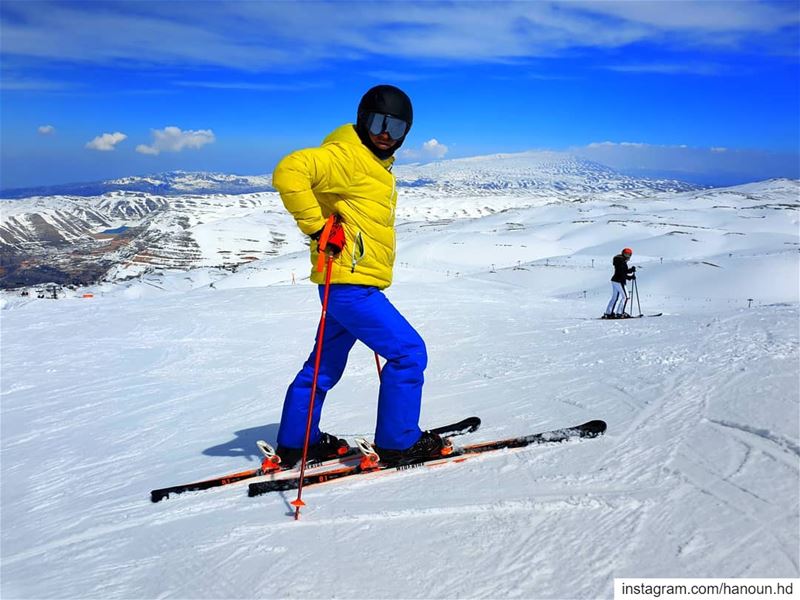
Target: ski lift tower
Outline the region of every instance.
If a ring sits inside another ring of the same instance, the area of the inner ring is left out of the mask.
[[[48,295],[47,297],[51,299],[58,299],[58,292],[62,290],[61,286],[55,284],[51,284],[46,286],[46,290]]]

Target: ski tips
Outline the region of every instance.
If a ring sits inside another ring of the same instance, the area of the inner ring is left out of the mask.
[[[607,428],[607,423],[602,420],[593,420],[587,422],[580,426],[580,428],[589,434],[594,435],[599,435],[605,432]]]
[[[478,417],[469,417],[471,418],[465,419],[465,423],[468,423],[468,428],[467,433],[471,433],[475,431],[480,427],[481,423],[481,419]]]
[[[481,424],[481,419],[476,416],[472,416],[450,425],[429,429],[430,432],[442,435],[464,435],[478,430]]]

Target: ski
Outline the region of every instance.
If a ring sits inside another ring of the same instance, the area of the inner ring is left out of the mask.
[[[381,464],[374,448],[362,440],[358,441],[362,460],[349,464],[343,464],[313,473],[307,472],[303,480],[303,487],[320,484],[353,476],[361,476],[386,474],[421,467],[431,467],[453,462],[461,462],[485,453],[506,449],[521,448],[534,445],[552,444],[580,438],[592,438],[603,434],[607,426],[603,420],[594,420],[578,425],[524,436],[478,443],[457,447],[451,447],[451,451],[446,455],[399,466],[389,466]],[[249,482],[248,496],[252,497],[272,492],[296,489],[299,482],[298,478],[278,478],[268,474]]]
[[[272,471],[272,475],[276,480],[287,479],[297,479],[299,475],[299,468],[293,468],[281,470],[270,454],[274,457],[274,451],[264,442],[258,441],[257,445],[265,457],[265,462],[260,467],[198,481],[152,490],[150,494],[151,501],[155,503],[174,495],[195,491],[200,491],[233,484],[263,476]],[[314,461],[307,463],[306,474],[320,474],[330,470],[359,464],[361,460],[361,453],[358,448],[353,447],[344,455],[325,461]],[[474,432],[480,427],[481,421],[479,417],[473,416],[457,422],[429,430],[445,437],[453,437]]]
[[[660,313],[650,314],[642,314],[625,317],[616,317],[610,318],[602,316],[596,319],[602,320],[613,321],[622,321],[630,319],[634,319],[648,317],[659,317],[663,315],[661,311]]]

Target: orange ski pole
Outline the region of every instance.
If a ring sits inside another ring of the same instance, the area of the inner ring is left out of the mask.
[[[310,437],[310,432],[312,421],[322,352],[332,269],[334,257],[328,254],[324,264],[326,272],[321,315],[317,339],[317,347],[314,371],[308,411],[307,425],[300,470],[297,499],[291,502],[295,509],[294,519],[298,521],[301,507],[306,505],[302,499],[303,483]],[[335,217],[332,215],[328,220],[320,238],[319,248],[320,260],[322,258]],[[317,266],[317,270],[322,270],[320,261]]]

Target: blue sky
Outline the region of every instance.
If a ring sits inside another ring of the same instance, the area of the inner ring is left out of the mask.
[[[373,84],[392,83],[407,91],[415,104],[415,124],[398,159],[409,162],[535,149],[566,150],[629,172],[665,174],[706,183],[724,184],[779,176],[800,177],[800,3],[793,1],[687,1],[449,2],[56,2],[3,0],[0,6],[0,187],[6,188],[86,181],[180,169],[266,175],[285,152],[319,143],[332,128],[353,120],[360,95]]]

